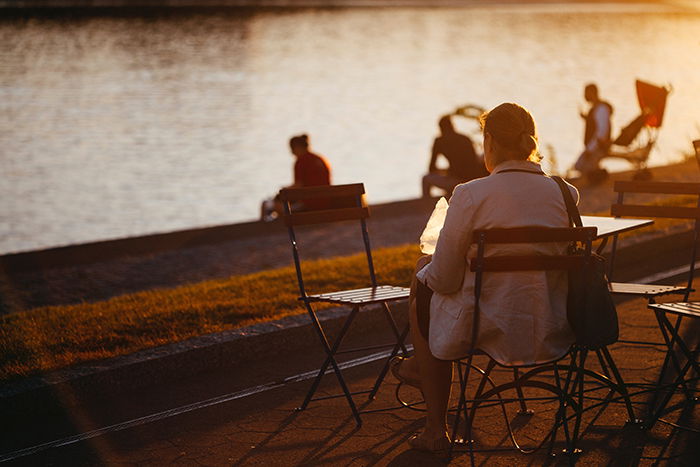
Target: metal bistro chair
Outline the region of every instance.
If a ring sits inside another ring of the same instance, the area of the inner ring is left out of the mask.
[[[303,301],[325,352],[326,358],[299,410],[305,409],[310,401],[345,396],[358,426],[362,424],[359,412],[353,399],[353,395],[368,393],[370,400],[374,397],[387,373],[389,360],[399,352],[408,353],[403,343],[408,333],[408,324],[400,331],[391,313],[388,303],[409,298],[409,288],[387,285],[378,285],[375,273],[366,221],[369,216],[369,209],[363,203],[364,187],[362,183],[353,184],[282,189],[279,194],[280,199],[284,205],[284,221],[288,229],[300,293],[299,299]],[[354,290],[345,290],[315,294],[309,294],[306,289],[303,277],[297,242],[295,227],[306,225],[346,221],[359,221],[368,267],[368,287]],[[388,347],[392,350],[372,389],[368,391],[350,392],[336,358],[339,354],[363,351]],[[355,318],[362,307],[379,303],[396,342],[390,344],[341,350],[341,344]],[[312,305],[319,302],[325,302],[348,306],[352,309],[333,343],[330,343]],[[342,394],[312,399],[329,365],[331,366],[342,389]],[[325,209],[315,210],[304,210],[302,206],[310,201],[314,205],[321,205]]]
[[[460,396],[451,439],[457,440],[462,416],[465,420],[464,437],[473,463],[472,424],[478,407],[493,405],[492,397],[501,407],[510,438],[515,447],[524,453],[531,453],[540,448],[549,440],[549,450],[553,449],[558,428],[563,426],[566,438],[567,453],[580,452],[576,447],[580,429],[584,395],[584,375],[595,378],[610,388],[618,389],[618,384],[606,376],[585,369],[586,351],[574,345],[566,354],[552,362],[531,366],[510,366],[514,371],[514,379],[502,384],[496,384],[490,374],[498,362],[490,358],[484,370],[473,363],[473,355],[484,355],[482,351],[475,347],[464,359],[458,361],[460,388]],[[477,245],[477,257],[470,259],[470,269],[475,272],[475,305],[471,342],[475,343],[478,335],[481,291],[484,273],[493,274],[521,271],[565,271],[584,268],[591,264],[592,241],[596,238],[597,227],[552,228],[534,227],[480,230],[474,232],[474,241]],[[522,408],[525,400],[555,401],[558,405],[551,430],[535,448],[523,448],[517,441],[509,421],[505,404],[518,402]],[[488,244],[570,243],[581,242],[585,248],[585,254],[566,253],[559,255],[488,256],[486,250]],[[471,369],[482,375],[473,399],[465,398]],[[534,398],[525,398],[524,390],[530,388],[546,395]],[[540,373],[553,373],[554,383],[536,378]],[[502,394],[515,389],[516,397],[504,398]],[[568,365],[560,362],[568,355],[572,361]],[[568,422],[574,419],[574,430],[569,430]],[[524,369],[524,374],[517,373],[518,368]],[[521,336],[512,336],[513,341]],[[573,415],[568,415],[569,410],[573,411]],[[487,384],[491,387],[485,391]]]
[[[618,282],[612,280],[618,236],[614,235],[610,263],[610,270],[609,275],[611,292],[618,295],[644,297],[650,305],[656,303],[656,299],[662,296],[674,294],[683,296],[682,301],[687,301],[692,291],[697,253],[697,245],[700,238],[700,183],[662,182],[627,181],[617,181],[614,185],[614,191],[618,193],[618,201],[611,206],[611,214],[616,217],[628,216],[636,217],[666,218],[679,220],[686,219],[695,219],[692,235],[692,244],[688,247],[689,252],[687,266],[678,271],[686,274],[686,284],[681,286],[673,285],[645,284]],[[695,197],[695,207],[653,204],[633,204],[625,203],[625,194],[691,195]],[[651,342],[621,339],[621,343],[657,346],[664,346],[663,342]],[[676,331],[681,323],[682,315],[678,315],[675,324]]]
[[[682,286],[651,284],[642,284],[613,281],[614,265],[617,247],[618,235],[614,235],[610,263],[610,270],[609,275],[611,292],[615,294],[644,297],[650,303],[654,303],[658,297],[670,294],[678,294],[683,296],[683,301],[687,301],[689,296],[692,291],[698,242],[700,238],[700,183],[660,182],[628,181],[617,181],[614,185],[614,191],[618,193],[618,201],[611,206],[611,214],[617,218],[622,216],[679,219],[694,219],[693,239],[689,251],[688,263],[685,272],[687,279],[686,284]],[[633,194],[691,195],[695,197],[695,207],[652,204],[627,204],[624,199],[625,194]],[[619,342],[649,344],[644,342],[626,341],[622,340]]]
[[[654,395],[650,404],[649,417],[645,422],[645,428],[651,429],[664,411],[677,389],[682,386],[687,400],[691,403],[696,403],[698,399],[688,387],[686,376],[690,369],[694,370],[696,383],[700,375],[700,363],[698,359],[698,352],[697,341],[692,351],[689,345],[679,331],[678,321],[682,318],[694,320],[700,319],[700,302],[669,302],[671,303],[653,304],[647,305],[654,311],[667,348],[667,354],[655,388]],[[671,384],[664,383],[671,364],[677,375]],[[677,315],[676,325],[672,325],[667,315]],[[686,360],[682,367],[675,349]],[[696,337],[696,333],[690,333],[690,337]]]

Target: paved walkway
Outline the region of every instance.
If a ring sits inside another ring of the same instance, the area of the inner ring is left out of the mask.
[[[14,458],[7,465],[164,465],[251,466],[260,465],[397,466],[446,465],[446,461],[410,449],[406,439],[421,428],[422,412],[397,407],[395,396],[396,381],[389,375],[375,400],[361,408],[377,412],[363,415],[364,425],[357,429],[344,398],[313,402],[304,412],[294,412],[311,383],[309,379],[322,360],[314,341],[309,341],[307,351],[290,353],[281,348],[276,353],[235,366],[165,384],[158,384],[136,390],[89,387],[78,389],[62,384],[40,398],[34,397],[1,407],[4,427],[13,427],[0,437],[0,456],[54,441],[33,454]],[[700,428],[700,407],[685,407],[681,396],[676,397],[664,419],[648,432],[624,424],[628,416],[622,404],[612,403],[594,420],[595,411],[588,412],[584,422],[583,453],[577,465],[653,465],[661,458],[660,465],[696,465],[700,454],[700,435],[674,428],[673,422]],[[477,453],[477,465],[567,465],[566,457],[548,458],[543,451],[529,456],[508,450],[511,446],[504,429],[503,418],[493,407],[478,414],[474,439],[480,447],[492,450]],[[664,354],[655,348],[615,344],[611,350],[627,383],[644,384],[654,382]],[[631,300],[619,306],[622,338],[658,339],[655,322],[641,300]],[[511,406],[509,416],[522,443],[532,443],[542,437],[554,409],[550,404],[534,403],[535,414],[532,418],[516,416]],[[351,389],[358,390],[370,387],[382,363],[381,359],[347,369]],[[382,332],[359,332],[349,343],[379,340]],[[326,375],[320,394],[336,393],[338,387],[332,375]],[[637,392],[633,397],[635,408],[641,416],[649,395]],[[459,452],[449,465],[469,465],[468,455]],[[419,396],[409,388],[400,393],[411,401]],[[499,380],[509,377],[502,369],[496,373]],[[606,391],[597,391],[589,395],[603,397]],[[698,336],[697,328],[685,331]]]

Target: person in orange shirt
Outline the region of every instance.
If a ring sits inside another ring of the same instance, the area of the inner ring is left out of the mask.
[[[294,187],[318,186],[331,184],[331,172],[330,165],[324,157],[313,153],[309,150],[309,142],[308,135],[304,134],[303,135],[295,136],[290,139],[290,147],[291,151],[297,158],[294,168]]]
[[[322,156],[314,153],[309,150],[309,137],[305,133],[291,138],[289,142],[291,152],[296,157],[296,161],[294,165],[294,183],[289,187],[301,187],[331,185],[331,170],[330,165],[326,159]],[[264,221],[270,221],[275,219],[281,215],[283,211],[283,207],[276,196],[274,199],[264,201],[261,208],[261,219]],[[300,210],[304,209],[313,210],[324,209],[328,207],[328,201],[321,199],[304,202],[299,206],[295,206],[295,210]]]

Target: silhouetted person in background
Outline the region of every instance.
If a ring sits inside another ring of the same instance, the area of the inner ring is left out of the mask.
[[[611,143],[611,116],[614,108],[607,102],[600,99],[597,86],[593,84],[587,84],[584,91],[584,97],[591,105],[588,114],[580,114],[585,121],[584,144],[585,148],[573,167],[577,170],[591,182],[598,182],[607,178],[607,171],[601,168],[599,164],[601,159],[607,156]]]
[[[308,135],[304,134],[303,135],[295,136],[290,139],[290,147],[292,154],[297,158],[294,168],[294,187],[322,186],[331,184],[331,171],[330,166],[324,157],[313,153],[309,149],[309,142]]]
[[[430,197],[431,187],[436,186],[450,195],[457,184],[487,175],[481,160],[476,154],[473,144],[469,137],[455,131],[449,115],[443,117],[438,121],[441,133],[434,141],[427,175],[422,178],[422,189],[423,197]],[[436,163],[440,154],[448,160],[449,166],[446,170],[438,169]]]
[[[309,140],[308,135],[302,134],[291,138],[289,142],[291,152],[296,157],[296,161],[294,165],[294,182],[290,187],[303,187],[329,185],[331,184],[331,169],[329,164],[324,157],[311,152],[309,149]],[[283,213],[283,207],[277,196],[272,200],[267,200],[263,202],[261,209],[261,219],[265,221],[273,220]],[[295,210],[309,209],[308,210],[328,208],[328,201],[323,199],[304,201],[299,206],[295,206]]]

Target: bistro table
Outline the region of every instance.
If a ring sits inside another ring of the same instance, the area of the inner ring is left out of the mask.
[[[617,239],[617,235],[651,225],[655,221],[648,219],[620,218],[605,216],[581,216],[582,223],[584,227],[598,227],[597,238],[603,240],[596,250],[599,255],[604,250],[610,237],[614,237],[614,243]],[[609,273],[612,273],[613,265],[611,261]]]
[[[654,223],[654,221],[650,219],[641,219],[619,218],[604,216],[581,216],[582,222],[584,227],[590,227],[594,226],[598,228],[597,239],[605,239],[611,236],[648,226]]]
[[[598,238],[604,238],[645,227],[654,223],[653,219],[624,219],[620,217],[596,216],[580,216],[584,227],[598,227]]]

